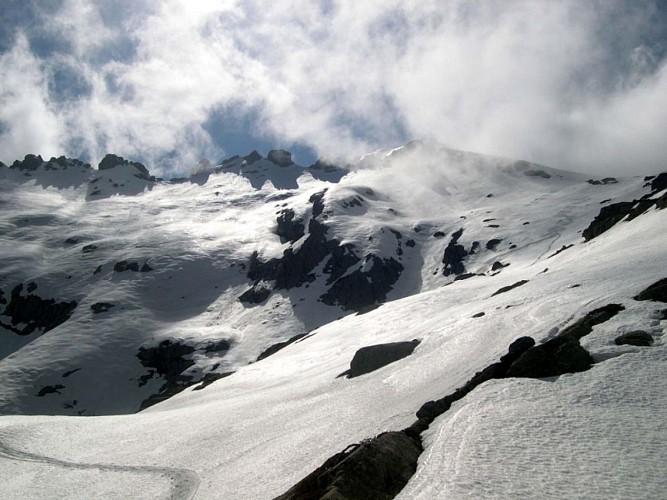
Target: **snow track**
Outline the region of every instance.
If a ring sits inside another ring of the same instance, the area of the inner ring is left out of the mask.
[[[58,474],[69,487],[64,497],[59,495],[58,498],[78,498],[84,496],[82,489],[90,489],[94,496],[100,498],[126,498],[128,493],[128,483],[142,483],[146,498],[162,497],[169,500],[189,500],[194,498],[200,481],[198,474],[194,470],[148,466],[137,466],[72,462],[17,450],[1,442],[0,444],[0,478],[4,479],[3,491],[7,494],[11,492],[12,481],[11,474],[14,468],[12,462],[32,463],[36,465],[31,468],[36,478],[43,477],[47,469],[57,468],[63,470]],[[24,487],[20,491],[20,498],[37,498],[50,497],[54,485],[50,484],[44,491],[36,490],[27,496]],[[16,486],[25,487],[25,477],[21,477]],[[132,488],[132,497],[135,498],[136,488]],[[24,474],[26,469],[24,464],[20,469]]]

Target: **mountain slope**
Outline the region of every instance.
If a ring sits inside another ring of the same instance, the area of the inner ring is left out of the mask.
[[[590,371],[547,380],[504,379],[487,382],[456,403],[424,433],[425,450],[417,472],[402,494],[406,498],[479,496],[609,498],[620,492],[655,499],[665,482],[645,466],[644,447],[666,440],[661,426],[640,424],[628,435],[614,446],[603,443],[603,429],[611,422],[620,429],[650,414],[665,414],[660,397],[664,375],[664,304],[632,298],[663,276],[665,215],[657,202],[631,221],[620,221],[586,242],[581,235],[605,205],[665,196],[657,179],[628,178],[594,184],[584,176],[533,165],[454,151],[432,144],[412,143],[400,149],[368,155],[354,171],[334,182],[319,180],[302,169],[296,187],[255,186],[236,172],[210,171],[205,182],[167,183],[148,179],[143,192],[90,200],[86,181],[59,188],[21,179],[4,169],[2,231],[3,292],[6,300],[20,283],[19,296],[77,304],[67,319],[42,334],[40,328],[27,335],[3,331],[5,358],[0,361],[2,413],[127,414],[181,389],[180,394],[135,415],[94,418],[5,416],[0,419],[0,443],[7,448],[76,464],[116,464],[134,478],[142,466],[195,470],[199,477],[198,498],[272,498],[282,493],[347,445],[413,424],[418,408],[461,387],[478,371],[499,359],[516,338],[527,335],[541,343],[592,309],[616,302],[625,309],[581,340],[598,363]],[[342,378],[357,350],[367,345],[420,339],[412,355],[354,379]],[[21,474],[3,473],[7,491],[26,497],[47,493],[26,489],[26,478],[68,470],[74,485],[86,480],[87,471],[56,464],[22,466],[6,452],[0,458]],[[650,348],[615,346],[618,334],[643,329],[656,339]],[[620,449],[627,455],[624,478],[603,483],[589,480],[616,470]],[[578,468],[573,482],[562,465],[569,446],[577,444]],[[277,352],[251,364],[270,346],[306,334]],[[553,483],[525,477],[530,463],[544,476],[558,475]],[[652,460],[664,459],[664,447],[652,445]],[[102,469],[99,480],[106,486],[116,472]],[[191,382],[219,380],[197,391]],[[5,304],[0,319],[11,325]],[[124,496],[140,490],[128,483]]]

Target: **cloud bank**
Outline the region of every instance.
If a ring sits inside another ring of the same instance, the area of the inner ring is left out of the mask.
[[[661,2],[605,1],[510,1],[506,2],[413,0],[321,1],[292,0],[288,2],[189,0],[148,1],[110,0],[99,2],[64,0],[17,14],[11,29],[0,25],[0,75],[0,158],[7,163],[28,153],[78,156],[97,162],[107,151],[143,161],[164,175],[186,171],[204,156],[217,161],[230,150],[225,134],[240,121],[248,128],[243,133],[283,147],[302,143],[324,156],[351,158],[378,148],[396,146],[414,138],[438,141],[456,148],[534,161],[556,167],[599,174],[647,174],[667,169],[667,92],[667,13]]]

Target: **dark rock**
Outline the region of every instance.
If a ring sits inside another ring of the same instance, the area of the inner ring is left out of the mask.
[[[183,357],[192,354],[195,350],[193,347],[178,341],[164,340],[156,346],[148,347],[140,347],[137,356],[144,367],[155,369],[157,374],[169,377],[178,377],[181,373],[194,364],[194,361],[185,358]]]
[[[255,285],[247,290],[241,295],[237,298],[243,303],[252,304],[258,304],[263,302],[268,299],[271,293],[270,289],[259,285]]]
[[[463,233],[463,228],[453,233],[449,243],[445,250],[442,262],[444,265],[443,273],[446,277],[452,274],[459,275],[465,273],[465,267],[463,264],[463,259],[469,254],[462,245],[458,244],[459,239]]]
[[[479,276],[479,274],[475,273],[464,273],[455,277],[454,281],[459,281],[469,279],[473,277]]]
[[[529,176],[535,177],[539,177],[547,179],[551,178],[551,175],[544,171],[545,170],[537,169],[531,169],[524,171],[524,175]]]
[[[260,154],[255,150],[254,149],[251,153],[243,158],[247,165],[251,165],[262,158],[261,154]]]
[[[555,256],[572,247],[573,247],[573,244],[569,244],[571,245],[564,245],[558,250],[552,254],[547,257],[547,258],[551,258]]]
[[[199,384],[195,386],[192,390],[201,390],[205,388],[214,382],[223,378],[225,378],[235,373],[233,370],[229,372],[220,373],[210,372],[204,375]]]
[[[94,304],[90,307],[94,314],[105,312],[111,309],[115,305],[111,303],[99,302]]]
[[[90,245],[85,245],[82,249],[82,253],[90,253],[97,249],[98,248],[97,246],[93,244],[88,244]]]
[[[508,354],[513,355],[522,354],[535,345],[535,341],[532,337],[524,336],[517,339],[511,343],[508,349]],[[501,357],[501,362],[503,359]]]
[[[616,178],[610,177],[606,177],[608,178],[604,178],[601,180],[596,180],[590,179],[587,181],[589,184],[596,185],[600,185],[615,184],[618,182]]]
[[[350,369],[344,373],[348,378],[352,378],[369,373],[408,356],[411,354],[420,342],[419,340],[415,339],[408,342],[396,342],[369,346],[361,348],[356,352],[350,364]]]
[[[97,267],[93,273],[93,275],[98,274],[102,271],[102,265],[101,265],[97,266]]]
[[[287,167],[294,164],[291,157],[291,153],[287,151],[283,150],[272,150],[268,152],[267,160],[280,167]]]
[[[309,201],[313,204],[312,213],[312,217],[315,218],[319,217],[323,212],[325,207],[323,199],[327,191],[327,188],[321,191],[310,196]]]
[[[581,346],[578,342],[568,341],[563,343],[554,351],[554,357],[559,368],[563,373],[576,373],[586,371],[594,364],[594,360],[586,349]]]
[[[37,295],[31,294],[25,296],[21,295],[23,288],[23,284],[19,284],[12,291],[9,301],[1,315],[11,318],[11,324],[0,323],[3,327],[19,335],[28,335],[41,328],[44,333],[58,326],[68,320],[77,305],[76,301],[64,302],[58,302],[54,299],[43,299]],[[23,323],[21,329],[15,326]]]
[[[25,171],[32,171],[36,170],[39,166],[45,163],[40,155],[29,154],[25,156],[23,161],[15,161],[10,168]]]
[[[437,231],[433,233],[433,237],[438,238],[442,238],[446,236],[446,233],[441,231]]]
[[[622,305],[612,303],[596,309],[588,313],[582,318],[573,324],[564,329],[558,336],[576,340],[579,340],[590,333],[594,326],[606,322],[624,309]]]
[[[305,227],[304,222],[301,218],[295,219],[295,212],[290,209],[283,209],[277,219],[277,227],[275,232],[281,239],[281,243],[289,242],[294,243],[305,235]]]
[[[359,309],[356,313],[357,316],[369,313],[370,312],[377,309],[383,305],[381,304],[370,304]]]
[[[373,263],[367,271],[356,270],[336,280],[328,291],[320,297],[323,303],[330,305],[339,305],[347,310],[358,311],[367,306],[385,301],[386,296],[398,279],[404,268],[399,262],[392,258],[382,259],[376,256],[370,256]]]
[[[654,341],[653,337],[647,332],[642,330],[635,330],[637,331],[632,331],[619,336],[615,340],[615,345],[622,345],[645,346],[650,346]]]
[[[548,351],[543,348],[533,348],[528,351],[512,364],[507,375],[510,377],[541,378],[559,375],[561,374],[554,358],[550,355]]]
[[[65,244],[70,245],[76,244],[80,242],[80,241],[78,238],[74,237],[70,237],[65,240]]]
[[[65,371],[62,375],[63,378],[66,378],[75,373],[81,370],[83,368],[76,368],[76,369]]]
[[[142,266],[140,270],[140,272],[144,273],[153,271],[153,268],[148,265],[146,261]]]
[[[657,199],[647,199],[635,200],[631,202],[620,202],[602,207],[599,213],[590,224],[582,233],[585,240],[588,241],[598,236],[606,231],[625,218],[630,221],[642,214],[652,207],[663,209],[667,206],[667,192]]]
[[[499,261],[495,261],[492,266],[491,270],[494,271],[496,271],[505,267],[509,265],[510,264],[504,264]]]
[[[405,243],[406,246],[411,248],[415,247],[416,243],[415,240],[411,239],[407,239]]]
[[[134,262],[130,262],[126,260],[118,262],[114,265],[114,272],[121,272],[130,271],[139,272],[139,268],[138,263]]]
[[[667,302],[667,278],[664,278],[654,283],[634,297],[635,300],[640,301],[645,301],[647,300],[663,302]]]
[[[294,336],[284,342],[280,342],[272,345],[266,349],[257,357],[256,361],[259,361],[268,357],[272,355],[298,340],[307,336],[307,333],[303,333]]]
[[[38,397],[42,397],[48,394],[62,394],[60,390],[65,388],[65,386],[58,384],[57,385],[51,386],[45,386],[41,388],[37,394]]]
[[[520,280],[520,281],[508,286],[502,287],[492,294],[492,296],[495,296],[509,291],[513,289],[528,283],[529,280]]]
[[[485,312],[481,312],[473,314],[472,318],[476,318],[483,317],[485,314]]]
[[[27,294],[28,293],[30,293],[37,289],[37,285],[33,282],[29,282],[26,287]]]
[[[511,365],[507,373],[508,377],[519,377],[540,378],[557,376],[567,373],[576,373],[588,370],[593,363],[593,359],[588,352],[580,345],[577,339],[559,336],[539,346],[534,347],[528,350]]]
[[[150,174],[147,168],[142,163],[136,162],[132,162],[120,156],[117,156],[113,154],[107,154],[100,162],[98,166],[99,171],[104,170],[111,169],[119,165],[132,165],[138,172],[137,177],[147,180],[151,180]]]
[[[220,353],[228,351],[232,347],[232,342],[228,339],[221,339],[217,340],[209,340],[202,345],[201,350],[206,353]]]
[[[394,498],[405,486],[416,470],[418,458],[422,451],[421,440],[410,437],[406,432],[387,432],[359,444],[349,446],[344,450],[328,459],[325,463],[275,500],[344,499],[388,500]]]
[[[667,189],[667,172],[663,172],[653,179],[651,183],[651,188],[652,194],[654,194]]]
[[[191,377],[183,376],[182,372],[194,365],[194,360],[184,358],[196,351],[193,347],[178,341],[164,340],[156,346],[148,347],[140,347],[137,356],[144,367],[151,369],[148,375],[141,378],[139,382],[140,387],[156,375],[164,377],[165,381],[157,393],[150,396],[141,403],[139,411],[165,400],[183,390],[191,380]]]
[[[499,239],[495,238],[490,240],[486,243],[486,249],[490,250],[494,250],[496,246],[502,242],[502,239]]]

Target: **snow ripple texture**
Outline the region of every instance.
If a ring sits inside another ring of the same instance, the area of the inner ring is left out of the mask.
[[[667,347],[659,345],[636,352],[628,353],[597,365],[590,371],[547,381],[527,379],[495,380],[481,386],[438,419],[424,435],[426,448],[416,474],[398,498],[403,499],[513,498],[570,499],[664,499],[667,486],[663,465],[667,462],[667,433],[665,426],[667,414]]]

